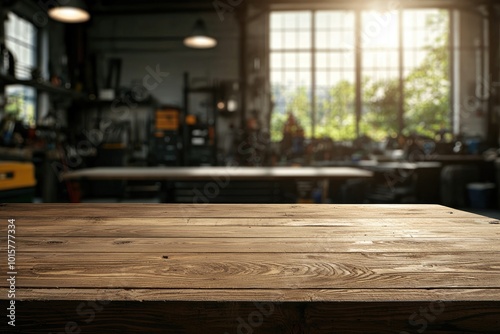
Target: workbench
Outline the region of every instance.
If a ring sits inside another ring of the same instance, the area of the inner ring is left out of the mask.
[[[427,333],[500,333],[500,221],[436,205],[269,205],[115,204],[4,204],[0,208],[2,254],[0,306],[4,314],[9,303],[6,261],[7,221],[15,218],[16,254],[16,328],[8,328],[5,314],[0,327],[2,333],[138,333],[315,333]]]
[[[275,196],[276,193],[282,193],[285,187],[293,187],[296,181],[328,181],[324,197],[333,196],[343,182],[348,179],[367,179],[373,176],[372,172],[350,167],[250,167],[226,166],[224,167],[108,167],[92,168],[73,171],[60,175],[63,180],[75,182],[88,181],[130,180],[141,181],[164,181],[163,194],[166,202],[177,202],[176,198],[181,198],[181,202],[195,203],[216,202],[233,202],[237,203],[254,202],[281,202],[281,196]],[[175,181],[189,181],[176,187]],[[255,192],[256,187],[259,191]]]
[[[93,180],[203,180],[210,180],[214,178],[226,178],[232,180],[254,181],[259,180],[267,181],[274,180],[317,180],[339,178],[368,178],[374,175],[370,172],[355,168],[345,167],[244,167],[229,166],[225,167],[110,167],[90,168],[69,172],[62,175],[63,180],[78,180],[82,179]]]

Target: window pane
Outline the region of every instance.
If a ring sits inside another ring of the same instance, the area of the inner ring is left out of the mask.
[[[413,133],[433,138],[440,130],[451,130],[450,105],[449,52],[448,46],[449,26],[449,12],[444,10],[409,10],[404,12],[405,20],[403,24],[405,35],[413,38],[404,41],[404,66],[405,82],[404,89],[405,99],[404,104],[405,112],[404,117],[406,134]]]
[[[398,119],[400,95],[399,76],[399,15],[397,11],[390,12],[368,11],[361,14],[362,23],[362,114],[360,124],[360,134],[369,136],[377,141],[398,133]]]
[[[327,11],[323,13],[323,14],[327,16],[327,20],[329,21],[329,28],[337,29],[342,27],[342,15],[343,13],[339,11]]]
[[[312,45],[311,44],[311,33],[309,32],[300,32],[298,35],[298,39],[299,43],[298,48],[303,49],[310,49]]]
[[[271,50],[278,50],[283,49],[283,39],[284,37],[282,32],[272,31],[270,37],[270,46]]]
[[[325,69],[329,67],[328,64],[329,64],[328,57],[328,53],[324,52],[318,52],[316,55],[316,67],[319,69]]]
[[[311,135],[311,53],[312,43],[311,39],[312,33],[311,29],[312,15],[311,11],[296,11],[292,12],[275,12],[271,14],[271,50],[285,50],[279,56],[272,52],[271,57],[271,81],[274,106],[271,123],[273,140],[281,140],[284,125],[289,113],[291,112],[304,129],[307,136]],[[296,50],[304,50],[304,52],[296,52]]]
[[[377,48],[397,48],[399,44],[399,32],[398,25],[399,19],[397,11],[386,12],[384,13],[376,11],[362,12],[362,43],[364,47]]]
[[[333,53],[330,53],[329,56],[329,67],[333,69],[338,69],[336,70],[342,69],[342,63],[343,63],[342,59],[343,53],[337,52]]]
[[[294,32],[285,32],[284,35],[284,43],[283,48],[286,49],[297,49],[299,46],[298,37],[298,33]]]
[[[353,52],[343,52],[342,55],[343,67],[350,70],[354,70],[355,68],[355,53]]]
[[[307,52],[300,52],[302,53],[298,53],[298,67],[301,69],[305,69],[310,70],[311,68],[311,53]]]
[[[354,82],[355,72],[354,46],[355,26],[354,12],[348,11],[318,11],[316,15],[316,46],[320,51],[316,55],[316,120],[316,136],[331,138],[335,140],[353,140],[356,135],[356,130],[354,106],[355,86]],[[344,50],[352,50],[347,52]]]
[[[311,86],[311,72],[309,71],[299,71],[298,74],[297,78],[298,80],[298,85],[302,87],[303,86]]]
[[[354,40],[355,36],[354,29],[354,13],[349,11],[319,11],[316,15],[316,49],[343,49],[347,48],[350,49],[354,48]]]
[[[299,29],[305,30],[308,31],[311,29],[311,14],[309,13],[299,13],[297,14],[298,20],[298,25]]]
[[[281,85],[283,82],[283,75],[282,77],[283,72],[279,71],[272,71],[271,74],[271,84],[274,85]]]
[[[273,85],[272,89],[274,104],[271,123],[273,140],[281,140],[283,133],[283,127],[286,120],[291,113],[295,118],[300,127],[304,130],[305,136],[310,137],[312,131],[311,108],[311,91],[310,86],[290,85]]]
[[[318,12],[316,16],[316,29],[325,29],[325,30],[329,28],[329,17],[327,13],[328,12]]]
[[[355,36],[355,32],[353,31],[344,31],[342,34],[342,39],[341,48],[353,49],[354,47]]]
[[[378,141],[399,132],[399,108],[403,98],[404,131],[408,134],[412,132],[431,136],[436,131],[449,128],[451,123],[449,94],[450,90],[449,69],[449,11],[436,9],[397,11],[365,11],[361,13],[361,60],[362,116],[360,126],[361,135],[365,134]],[[310,127],[311,115],[305,112],[311,111],[310,94],[315,91],[316,136],[327,136],[336,140],[354,139],[355,133],[355,116],[354,112],[356,65],[355,41],[356,31],[354,11],[331,11],[279,12],[280,22],[276,13],[271,15],[271,48],[276,51],[277,46],[286,51],[279,58],[271,52],[271,79],[276,106],[281,118],[291,108],[297,111],[298,119]],[[311,41],[311,15],[315,15],[315,42]],[[312,68],[313,43],[316,49],[314,61],[316,68]],[[311,87],[311,72],[314,71],[315,87]],[[402,33],[403,45],[400,45],[400,29]],[[399,22],[400,12],[403,16],[403,21]],[[276,124],[273,113],[273,129]],[[402,89],[405,95],[400,96]],[[276,70],[282,70],[277,75]],[[404,83],[400,88],[402,78]]]
[[[284,29],[288,30],[293,29],[297,29],[299,25],[298,24],[298,17],[296,13],[292,12],[290,13],[284,13],[283,15],[284,25]]]
[[[272,69],[281,69],[283,66],[284,65],[283,60],[283,53],[277,52],[272,52],[270,58],[271,63],[270,65]]]
[[[317,50],[318,49],[327,49],[329,45],[329,35],[327,31],[319,31],[317,32],[316,33],[316,41],[315,41]]]
[[[285,53],[284,56],[284,67],[287,69],[293,70],[297,69],[297,54],[295,53]]]
[[[7,48],[11,51],[16,61],[15,76],[20,79],[31,79],[31,70],[37,66],[36,59],[37,50],[36,39],[36,29],[33,24],[13,13],[8,13],[8,20],[5,21],[6,43]],[[21,120],[27,124],[34,125],[35,121],[36,95],[36,89],[29,87],[8,85],[5,90],[6,92],[7,104],[5,107],[6,112],[14,114],[17,119]]]
[[[283,84],[289,86],[294,86],[298,84],[297,79],[297,72],[293,71],[285,71],[284,74],[284,80]]]
[[[317,130],[317,137],[324,137],[331,138],[335,140],[351,140],[355,138],[356,132],[354,106],[354,84],[350,82],[342,80],[342,73],[335,72],[330,75],[329,84],[318,86],[316,90],[317,98],[316,96]]]
[[[325,87],[329,85],[329,73],[326,71],[317,71],[316,74],[316,83],[318,87]]]
[[[270,14],[270,29],[273,30],[282,29],[283,27],[283,14],[274,12]]]

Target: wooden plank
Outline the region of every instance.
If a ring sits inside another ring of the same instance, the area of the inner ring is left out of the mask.
[[[339,206],[294,205],[0,205],[0,219],[16,218],[16,288],[18,332],[66,332],[68,323],[83,332],[100,333],[126,332],[155,333],[236,333],[240,332],[302,334],[343,333],[386,333],[403,334],[421,332],[434,334],[457,333],[500,333],[500,221],[434,205]],[[254,326],[242,328],[238,319],[257,319],[255,302],[270,301],[274,312]],[[0,307],[7,307],[8,281],[0,279]],[[0,241],[6,241],[6,224],[0,224]],[[445,304],[438,314],[424,313],[442,306],[444,300]],[[6,252],[5,242],[1,242],[0,252]],[[424,328],[417,319],[427,320]],[[0,326],[0,332],[12,332],[4,328]]]
[[[157,253],[160,248],[162,252],[198,253],[290,253],[322,253],[379,252],[402,252],[425,253],[430,251],[447,253],[460,252],[500,252],[500,242],[494,238],[417,238],[409,238],[398,240],[390,238],[367,238],[363,240],[340,240],[336,238],[269,238],[262,240],[255,238],[99,238],[77,237],[50,237],[44,238],[23,236],[17,240],[17,247],[24,253],[55,253],[59,252],[82,253]],[[0,252],[7,252],[5,242],[0,248]]]
[[[248,204],[225,204],[211,205],[189,204],[59,204],[50,204],[1,204],[0,209],[0,215],[6,219],[27,216],[50,218],[58,217],[87,218],[91,217],[108,218],[133,218],[137,219],[144,218],[232,218],[295,218],[302,219],[311,218],[329,218],[333,219],[346,218],[423,218],[481,218],[481,216],[474,214],[437,205],[323,205],[301,204],[260,204],[256,205]]]
[[[348,226],[339,228],[325,227],[305,227],[295,228],[268,226],[250,226],[246,227],[238,226],[171,226],[165,225],[150,226],[112,225],[100,226],[96,225],[79,227],[73,226],[56,226],[52,225],[26,226],[19,224],[16,228],[16,233],[25,237],[109,237],[124,237],[131,238],[135,237],[190,238],[218,238],[222,236],[226,238],[259,238],[263,239],[270,238],[336,238],[340,240],[370,240],[374,238],[383,237],[395,239],[406,238],[438,238],[445,239],[449,237],[458,238],[480,238],[485,236],[500,237],[500,228],[495,225],[487,225],[475,228],[457,228],[451,234],[448,229],[433,225],[426,227],[392,229],[373,226],[359,227]],[[7,227],[3,227],[0,231],[4,232]]]
[[[449,233],[453,233],[456,228],[467,227],[473,227],[487,225],[500,225],[500,221],[491,218],[479,216],[475,218],[394,218],[387,217],[371,218],[278,218],[177,218],[152,217],[144,219],[116,217],[118,218],[102,217],[83,217],[77,218],[64,216],[42,217],[44,218],[29,216],[16,216],[17,224],[24,226],[91,226],[95,225],[102,226],[212,226],[260,226],[277,227],[281,226],[300,227],[338,227],[349,226],[353,227],[370,226],[374,226],[398,229],[404,227],[410,228],[423,227],[427,227],[431,225],[438,226],[449,229]]]
[[[113,253],[89,254],[54,253],[18,254],[17,259],[19,276],[17,284],[19,288],[52,287],[72,288],[76,287],[99,288],[148,288],[153,286],[157,288],[242,289],[277,289],[312,288],[317,289],[354,288],[358,289],[365,288],[500,288],[500,259],[497,252],[443,254],[439,253],[330,253],[315,254],[279,253],[248,254],[244,253],[166,253],[159,250],[157,254]],[[6,280],[0,286],[7,287]]]
[[[38,300],[80,300],[93,301],[97,300],[118,301],[182,301],[205,302],[241,302],[262,301],[285,302],[399,302],[440,301],[500,301],[500,289],[476,289],[472,288],[464,289],[451,288],[447,289],[333,289],[217,289],[162,289],[158,288],[146,289],[124,289],[104,288],[100,289],[84,288],[22,288],[17,295],[17,300],[23,301]]]

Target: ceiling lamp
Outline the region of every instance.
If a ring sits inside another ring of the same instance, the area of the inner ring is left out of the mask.
[[[83,0],[66,0],[61,4],[49,9],[48,13],[51,18],[58,21],[66,23],[79,23],[87,21],[90,19],[90,15],[87,10],[87,6]]]
[[[203,20],[198,19],[195,24],[192,32],[189,36],[184,39],[184,45],[191,48],[202,49],[214,48],[217,44],[217,40],[214,38],[208,35],[207,29],[205,24]]]

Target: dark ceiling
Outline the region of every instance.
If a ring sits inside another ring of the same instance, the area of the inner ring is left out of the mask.
[[[166,11],[201,11],[214,10],[212,0],[90,0],[88,3],[91,10],[95,13],[139,13],[143,13],[147,12],[156,13]]]
[[[163,12],[207,11],[213,11],[215,1],[237,8],[241,8],[245,5],[250,4],[254,6],[291,6],[291,8],[299,6],[309,6],[313,7],[317,5],[321,6],[338,4],[343,5],[351,5],[364,6],[375,3],[383,3],[385,0],[87,0],[91,11],[96,14],[100,13],[107,14],[138,14]],[[499,4],[500,0],[421,0],[417,1],[411,0],[404,0],[401,2],[416,6],[431,6],[435,5],[451,7],[470,6],[476,6],[480,4]]]

